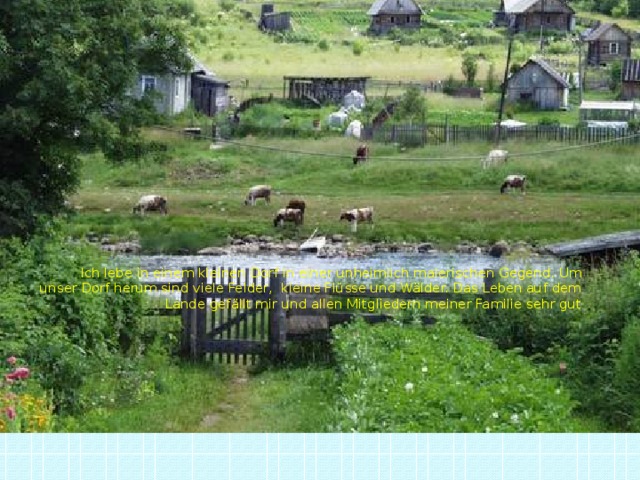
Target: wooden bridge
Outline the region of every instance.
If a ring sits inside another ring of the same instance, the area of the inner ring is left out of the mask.
[[[607,234],[554,244],[549,245],[545,247],[546,252],[557,257],[569,259],[573,258],[578,260],[583,266],[596,267],[605,264],[609,266],[630,250],[640,250],[640,230],[634,230]]]
[[[235,363],[255,363],[260,356],[267,356],[276,361],[284,357],[287,342],[312,337],[327,337],[332,326],[350,321],[354,315],[362,316],[369,324],[390,320],[390,314],[359,313],[352,310],[365,310],[364,303],[368,299],[381,309],[394,309],[394,303],[402,302],[405,309],[412,301],[423,306],[425,301],[441,302],[462,300],[463,295],[454,293],[381,291],[380,286],[360,285],[356,293],[334,286],[287,285],[284,273],[273,270],[201,267],[182,269],[182,281],[155,282],[146,280],[140,283],[161,292],[180,292],[180,300],[164,297],[165,306],[148,310],[146,315],[163,316],[182,316],[181,353],[197,361],[217,358],[220,362]],[[435,318],[423,314],[421,321],[425,324],[435,323]],[[494,281],[494,277],[486,276],[485,291]],[[346,303],[347,312],[341,299],[360,299]]]

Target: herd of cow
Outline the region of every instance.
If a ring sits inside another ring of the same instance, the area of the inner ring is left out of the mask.
[[[291,199],[287,206],[278,210],[273,221],[274,227],[283,226],[284,222],[293,222],[296,226],[303,225],[306,205],[302,199]],[[133,208],[133,212],[142,215],[149,211],[158,211],[166,215],[168,211],[166,198],[159,195],[143,195]],[[373,223],[373,206],[363,208],[357,208],[341,212],[340,220],[347,220],[355,231],[359,222],[366,222]],[[262,198],[269,205],[272,189],[270,185],[257,185],[250,188],[245,198],[245,205],[255,206],[256,200]],[[508,175],[504,180],[500,188],[500,193],[504,193],[509,189],[518,188],[524,196],[526,179],[526,175]],[[482,162],[483,169],[506,163],[509,152],[503,150],[492,150]],[[366,161],[369,156],[369,147],[363,144],[358,147],[356,154],[353,158],[354,164]]]

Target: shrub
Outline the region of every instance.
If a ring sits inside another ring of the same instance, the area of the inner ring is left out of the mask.
[[[324,39],[323,39],[318,42],[318,48],[323,51],[325,51],[329,50],[329,43]]]
[[[56,409],[62,411],[74,411],[83,408],[78,391],[90,370],[110,356],[136,356],[142,348],[135,340],[141,333],[142,298],[140,294],[92,293],[82,293],[80,285],[105,285],[105,278],[80,278],[80,269],[99,268],[107,262],[105,256],[92,246],[71,244],[65,241],[58,227],[33,235],[29,242],[23,243],[18,240],[4,240],[0,246],[0,290],[4,292],[0,299],[0,358],[10,355],[20,356],[37,370],[36,380],[42,387],[51,392]],[[74,292],[51,291],[43,286],[79,285]],[[132,279],[119,284],[134,284]]]
[[[364,44],[361,40],[357,40],[353,42],[352,49],[354,55],[359,56],[363,53],[364,49]]]

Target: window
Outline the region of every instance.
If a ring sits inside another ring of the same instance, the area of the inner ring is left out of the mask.
[[[156,89],[156,78],[152,76],[142,76],[142,91],[143,95],[146,91],[152,91]]]
[[[617,42],[610,42],[609,45],[609,53],[612,54],[619,54],[619,43]]]
[[[551,15],[547,15],[546,18],[546,23],[547,25],[551,24]]]
[[[178,78],[175,78],[174,82],[175,88],[174,86],[175,93],[175,97],[179,97],[180,95],[180,78],[176,77]]]
[[[532,93],[528,92],[524,93],[520,93],[520,100],[531,100],[532,98]]]
[[[411,18],[410,16],[406,16],[406,22],[407,24],[411,23]]]
[[[395,23],[395,17],[391,16],[389,19],[390,23]]]

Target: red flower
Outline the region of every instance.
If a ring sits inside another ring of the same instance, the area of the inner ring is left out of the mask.
[[[14,408],[12,407],[7,407],[5,411],[6,415],[8,418],[8,419],[13,421],[16,417],[16,412]]]
[[[14,356],[9,356],[6,361],[11,365],[15,365],[16,361],[17,363],[17,358]]]

